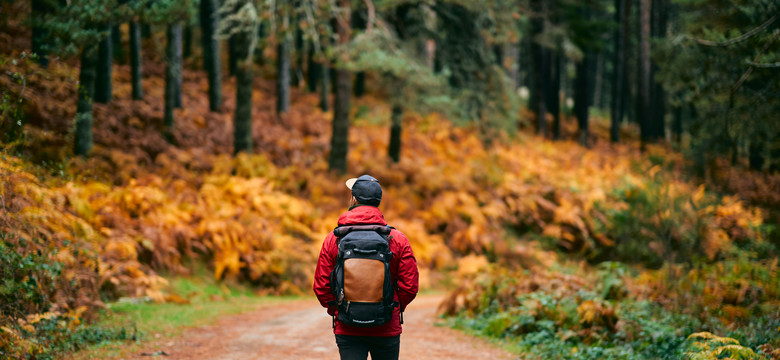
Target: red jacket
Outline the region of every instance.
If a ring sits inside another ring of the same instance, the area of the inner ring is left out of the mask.
[[[394,295],[396,301],[400,302],[400,311],[404,310],[409,303],[414,299],[418,291],[418,285],[419,275],[415,258],[408,240],[404,234],[397,230],[393,229],[390,234],[390,249],[393,254],[391,261],[391,272],[393,279],[397,279],[397,290]],[[337,309],[326,305],[329,301],[334,300],[330,286],[330,274],[334,266],[338,252],[335,235],[331,232],[324,241],[319,257],[315,273],[313,289],[322,306],[328,308],[328,314],[334,315]],[[364,328],[352,327],[337,321],[334,333],[338,335],[379,336],[396,336],[401,334],[402,330],[400,319],[399,308],[396,307],[391,321],[383,326]],[[372,206],[358,206],[340,216],[338,225],[375,224],[387,225],[380,210]]]

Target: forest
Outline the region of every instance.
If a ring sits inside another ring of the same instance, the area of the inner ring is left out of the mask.
[[[389,223],[408,236],[419,266],[422,299],[436,299],[436,325],[484,342],[519,359],[780,359],[780,2],[769,0],[0,0],[0,359],[132,358],[168,330],[170,339],[233,314],[313,299],[312,280],[322,242],[349,206],[344,180],[368,173],[380,180],[384,193],[380,209]],[[414,338],[402,336],[402,348]]]

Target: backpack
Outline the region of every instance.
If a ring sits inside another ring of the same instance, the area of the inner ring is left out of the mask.
[[[394,307],[399,305],[394,300],[394,290],[395,286],[390,269],[391,260],[393,255],[389,247],[389,235],[392,228],[386,225],[354,225],[337,227],[334,231],[337,240],[338,254],[334,268],[330,275],[331,290],[335,299],[330,305],[338,308],[337,317],[332,318],[334,327],[337,319],[347,325],[358,327],[373,327],[385,324],[391,320]]]

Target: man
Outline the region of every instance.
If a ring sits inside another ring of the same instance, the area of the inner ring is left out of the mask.
[[[391,278],[396,284],[393,298],[400,305],[394,308],[390,321],[383,325],[374,327],[358,327],[350,326],[334,319],[334,332],[340,355],[342,360],[366,360],[370,352],[372,360],[397,360],[399,356],[402,313],[406,307],[417,295],[419,275],[415,258],[408,240],[404,234],[392,228],[388,237],[391,254],[390,266]],[[338,226],[345,226],[371,224],[376,225],[388,225],[378,207],[382,197],[382,190],[378,180],[366,174],[360,177],[347,180],[346,184],[352,193],[349,210],[339,217]],[[336,263],[338,253],[337,238],[332,231],[326,238],[323,244],[316,269],[313,289],[321,304],[331,316],[337,315],[337,309],[334,305],[335,299],[331,291],[330,276]]]

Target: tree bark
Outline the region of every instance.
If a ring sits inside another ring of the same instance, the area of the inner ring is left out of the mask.
[[[175,75],[174,102],[174,107],[181,109],[182,107],[182,83],[183,79],[182,52],[182,26],[180,22],[177,22],[175,26],[177,30],[174,32],[173,45],[174,45],[173,52],[175,68],[174,77]]]
[[[49,61],[47,52],[43,49],[47,45],[48,33],[44,25],[43,26],[44,16],[51,11],[46,0],[33,0],[31,8],[32,28],[32,45],[31,43],[32,52],[36,55],[38,64],[45,68],[48,67]]]
[[[121,30],[119,25],[111,25],[111,34],[113,55],[114,61],[121,64],[125,64],[126,62],[124,49],[122,46],[122,41]]]
[[[186,24],[184,27],[183,42],[182,59],[187,58],[191,56],[192,50],[192,40],[193,34],[192,29],[192,25]]]
[[[200,19],[204,67],[208,75],[209,91],[208,89],[209,103],[209,109],[213,112],[218,112],[222,104],[221,79],[222,74],[220,50],[220,41],[214,36],[218,25],[218,16],[217,12],[218,4],[218,0],[200,0]]]
[[[317,91],[317,84],[321,77],[322,66],[319,62],[315,61],[315,52],[314,43],[309,43],[308,56],[307,63],[308,61],[307,70],[307,85],[308,91],[313,93]]]
[[[320,107],[323,112],[329,111],[329,106],[328,99],[330,83],[330,68],[326,62],[321,64],[320,77]]]
[[[100,103],[107,103],[111,101],[112,95],[112,65],[113,61],[112,40],[110,34],[108,36],[104,36],[98,46],[98,56],[96,72],[94,101]],[[102,30],[110,33],[111,27],[110,25],[102,28]]]
[[[297,27],[294,34],[294,45],[295,49],[294,53],[295,61],[295,68],[293,72],[292,81],[292,85],[297,88],[298,88],[303,80],[304,47],[303,34],[303,30]],[[288,53],[289,51],[289,45],[288,47]]]
[[[620,123],[623,117],[624,88],[626,68],[625,46],[625,31],[628,26],[624,26],[627,21],[626,0],[615,0],[614,2],[616,11],[615,16],[615,21],[618,25],[615,30],[614,72],[612,82],[611,116],[610,131],[610,140],[613,144],[619,142],[620,132]]]
[[[544,20],[541,15],[544,11],[543,0],[531,0],[531,10],[535,13],[535,17],[531,21],[532,25],[531,40],[531,48],[533,68],[533,84],[531,90],[531,106],[536,115],[536,133],[543,136],[546,135],[546,91],[545,67],[549,68],[549,64],[546,58],[546,52],[540,44],[532,39],[544,31]]]
[[[365,93],[365,73],[364,71],[360,71],[355,74],[355,84],[354,93],[355,97],[362,97]]]
[[[285,113],[289,111],[290,101],[290,86],[291,82],[290,59],[290,43],[286,38],[282,38],[277,46],[277,114]]]
[[[400,160],[402,127],[403,106],[396,104],[392,106],[391,121],[391,128],[388,152],[389,157],[394,163],[398,163]]]
[[[93,121],[92,112],[97,60],[97,50],[94,45],[88,45],[82,50],[78,90],[78,97],[77,110],[75,122],[74,141],[74,155],[79,156],[86,157],[90,155],[93,147],[93,130],[92,132]]]
[[[578,136],[580,144],[585,147],[589,147],[589,109],[592,89],[590,71],[593,61],[593,55],[590,53],[586,53],[581,62],[576,65],[576,74],[574,94],[574,110],[578,123]]]
[[[147,39],[151,38],[152,32],[152,28],[150,24],[148,23],[142,23],[141,26],[141,30],[142,38]]]
[[[551,52],[552,58],[550,62],[552,68],[550,92],[550,112],[553,118],[553,140],[559,140],[561,136],[560,111],[560,88],[562,65],[562,60],[563,54],[561,53],[562,49],[559,47],[559,51]]]
[[[644,150],[648,142],[652,140],[650,118],[651,113],[650,104],[650,91],[651,87],[650,80],[650,28],[651,0],[639,0],[639,55],[638,84],[637,95],[638,99],[637,115],[640,125],[641,148]]]
[[[234,38],[236,36],[230,36],[228,39],[228,58],[229,64],[228,62],[229,76],[235,76],[238,58],[237,52],[238,52],[236,41]]]
[[[168,142],[173,142],[173,137],[172,132],[174,124],[174,113],[176,90],[177,72],[180,72],[180,63],[176,63],[177,58],[176,53],[180,48],[176,44],[181,38],[181,27],[179,23],[175,23],[168,26],[166,34],[167,34],[166,59],[164,102],[164,136]]]
[[[681,144],[681,140],[683,128],[683,123],[682,125],[683,120],[682,107],[680,106],[675,106],[673,109],[673,140],[678,146]]]
[[[651,135],[653,141],[664,140],[666,128],[665,123],[666,93],[660,83],[653,81],[655,74],[658,70],[658,66],[654,62],[651,66],[651,106],[651,120],[652,128]],[[667,12],[665,0],[654,0],[652,3],[652,9],[651,34],[653,38],[657,39],[665,37]]]
[[[252,149],[252,97],[253,65],[252,61],[245,50],[242,53],[237,51],[236,55],[242,55],[238,60],[236,70],[236,106],[234,118],[234,155],[243,152],[251,153]],[[234,36],[237,45],[243,49],[248,49],[249,45],[249,36],[244,33],[240,33]]]
[[[330,157],[329,160],[329,170],[344,174],[347,172],[348,137],[349,129],[350,97],[352,93],[351,85],[351,73],[344,69],[336,69],[335,85],[334,112],[333,120]],[[338,42],[340,45],[349,42],[350,36],[350,0],[338,0],[339,6],[345,9],[344,14],[345,18],[338,21],[336,26],[338,35]]]
[[[137,100],[143,99],[142,80],[141,36],[140,26],[137,22],[134,21],[129,23],[130,41],[130,51],[131,73],[132,99]]]

